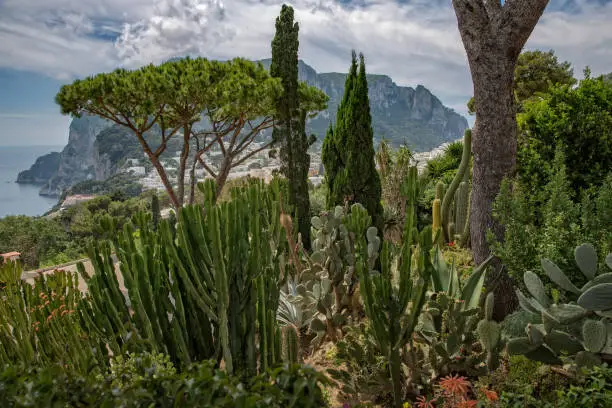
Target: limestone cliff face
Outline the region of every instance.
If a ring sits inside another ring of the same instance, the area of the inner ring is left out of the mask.
[[[74,119],[71,123],[69,131],[69,138],[68,143],[64,148],[60,154],[59,165],[56,172],[52,175],[41,189],[39,194],[49,196],[60,196],[63,190],[77,183],[85,180],[96,179],[94,153],[94,144],[96,140],[96,136],[104,129],[110,126],[107,121],[96,116],[85,115],[80,118]]]
[[[52,176],[56,173],[59,167],[61,156],[59,152],[52,152],[38,158],[34,164],[30,168],[19,173],[17,179],[17,183],[24,184],[34,184],[41,185],[47,183]]]
[[[468,124],[465,118],[447,107],[424,86],[418,84],[416,88],[397,86],[389,76],[368,74],[369,98],[374,132],[376,140],[384,137],[390,140],[392,144],[399,145],[405,143],[415,151],[427,151],[443,143],[461,138]],[[299,79],[324,91],[330,98],[328,108],[307,124],[308,131],[315,134],[320,140],[324,137],[330,122],[334,123],[338,106],[344,93],[346,74],[338,73],[318,73],[300,59],[298,67]],[[264,67],[269,68],[271,59],[261,60]]]

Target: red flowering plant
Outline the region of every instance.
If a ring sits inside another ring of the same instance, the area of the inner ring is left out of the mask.
[[[449,375],[441,379],[435,390],[434,396],[431,400],[421,395],[417,400],[415,404],[415,408],[465,408],[488,407],[495,407],[499,398],[496,392],[485,388],[479,390],[479,400],[473,399],[475,393],[470,382],[466,377],[455,375]]]

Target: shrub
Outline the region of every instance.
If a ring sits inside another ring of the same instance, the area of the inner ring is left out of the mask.
[[[59,366],[53,366],[45,369],[6,367],[0,372],[0,406],[8,408],[16,407],[87,406],[118,407],[173,407],[177,406],[213,408],[283,408],[287,407],[302,408],[326,407],[320,386],[327,383],[326,379],[311,368],[296,365],[279,367],[264,375],[258,375],[245,382],[214,368],[214,361],[206,361],[192,366],[181,374],[176,374],[165,356],[142,355],[117,360],[112,373],[103,376],[77,374]],[[122,377],[129,381],[118,381],[117,372]],[[160,366],[155,367],[155,361],[160,362]]]
[[[576,246],[587,241],[593,243],[597,249],[602,265],[605,256],[612,248],[612,235],[610,234],[609,221],[612,217],[612,174],[608,175],[603,184],[595,191],[584,193],[581,202],[575,202],[571,197],[571,189],[567,181],[561,153],[557,157],[557,170],[554,176],[544,189],[547,197],[540,208],[533,205],[524,186],[516,181],[505,180],[502,184],[498,197],[493,206],[494,215],[505,227],[505,235],[503,243],[496,241],[493,235],[489,234],[494,254],[499,257],[507,268],[509,273],[522,288],[523,273],[527,270],[540,271],[539,258],[546,258],[556,263],[568,276],[574,282],[579,285],[586,283],[585,277],[579,270],[574,262],[573,251]]]
[[[575,88],[564,86],[554,88],[544,97],[525,103],[524,112],[518,116],[520,128],[518,159],[519,178],[529,191],[540,192],[549,181],[554,173],[552,165],[556,149],[560,148],[564,154],[564,163],[567,167],[568,181],[573,191],[601,185],[612,165],[612,85],[599,78],[590,78],[587,71],[586,78]]]

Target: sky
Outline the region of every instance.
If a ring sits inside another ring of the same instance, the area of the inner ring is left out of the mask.
[[[121,67],[132,68],[186,55],[197,55],[215,59],[227,59],[239,56],[251,59],[269,58],[275,19],[283,2],[272,0],[66,0],[0,0],[0,145],[63,145],[67,141],[70,118],[60,114],[53,98],[61,85],[76,79]],[[389,75],[397,85],[414,87],[420,83],[431,90],[446,105],[466,115],[465,103],[472,94],[472,83],[451,0],[342,0],[296,0],[290,2],[300,25],[300,58],[319,72],[347,72],[352,48],[364,53],[368,72]],[[527,44],[526,49],[554,49],[559,58],[573,63],[575,76],[580,78],[586,65],[595,75],[612,72],[612,0],[552,0]]]

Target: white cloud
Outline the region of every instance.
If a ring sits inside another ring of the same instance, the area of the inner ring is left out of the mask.
[[[188,55],[207,55],[217,47],[232,39],[234,31],[225,21],[225,11],[221,2],[217,0],[158,0],[155,5],[155,11],[151,17],[132,24],[126,23],[120,37],[115,44],[119,59],[127,66],[137,66],[153,62],[157,63],[172,57]]]
[[[45,73],[51,76],[66,79],[110,70],[120,65],[136,66],[187,54],[203,55],[212,58],[228,58],[239,56],[256,59],[270,57],[270,43],[274,34],[274,22],[283,2],[275,0],[226,0],[223,4],[214,0],[6,0],[0,6],[0,65]],[[294,6],[300,26],[300,57],[320,72],[347,71],[351,47],[365,53],[368,72],[387,74],[400,85],[424,84],[447,105],[465,114],[465,102],[472,93],[472,84],[454,13],[449,1],[413,0],[402,5],[392,0],[371,0],[343,6],[333,0],[295,0],[290,2]],[[612,71],[612,30],[608,27],[612,17],[612,5],[575,0],[571,13],[549,7],[528,44],[528,48],[555,49],[560,58],[572,62],[578,76],[585,65],[590,65],[595,74]],[[100,31],[107,35],[120,35],[115,42],[100,36]]]

